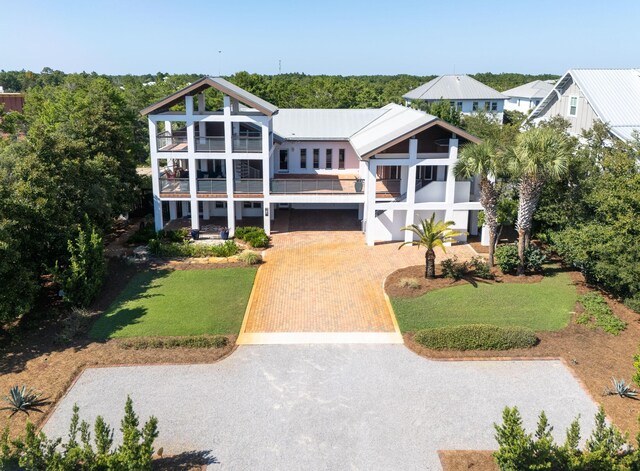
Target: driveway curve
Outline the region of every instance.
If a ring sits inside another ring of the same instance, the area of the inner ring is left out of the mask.
[[[126,396],[130,394],[142,421],[152,414],[158,417],[160,434],[156,447],[164,447],[165,455],[195,450],[209,451],[215,462],[208,468],[218,470],[269,469],[276,470],[390,470],[441,470],[437,451],[443,449],[495,449],[493,422],[500,421],[502,408],[516,404],[522,413],[525,425],[531,430],[541,409],[545,410],[560,440],[573,417],[580,414],[584,437],[590,432],[596,405],[560,361],[433,361],[422,358],[400,345],[378,345],[262,345],[240,346],[234,354],[219,363],[198,365],[142,366],[87,369],[62,400],[44,427],[49,436],[66,436],[73,405],[78,403],[83,418],[92,422],[99,414],[118,429]]]

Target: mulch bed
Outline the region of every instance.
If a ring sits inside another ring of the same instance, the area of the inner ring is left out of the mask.
[[[61,342],[59,336],[63,326],[57,318],[49,312],[40,319],[31,319],[28,326],[18,326],[14,331],[10,340],[0,338],[0,396],[5,395],[11,386],[24,384],[40,393],[51,402],[43,408],[43,413],[33,413],[28,417],[20,412],[9,419],[9,411],[0,411],[0,430],[7,422],[12,436],[23,433],[27,418],[38,426],[43,424],[45,418],[83,369],[90,367],[101,367],[121,365],[156,364],[180,364],[213,363],[226,357],[234,350],[236,337],[228,336],[228,345],[222,348],[201,349],[189,348],[133,350],[120,347],[117,340],[102,342],[86,339],[86,333],[80,332],[74,339]],[[151,264],[128,264],[119,258],[110,258],[108,264],[108,276],[100,294],[90,307],[98,315],[108,307],[137,272],[155,267]],[[209,264],[203,265],[185,264],[177,266],[161,265],[156,268],[185,269],[212,269],[231,266],[233,264]],[[187,461],[184,467],[174,467],[169,469],[200,469],[189,465],[195,463]]]
[[[499,469],[493,458],[493,451],[463,450],[440,450],[438,454],[444,471],[498,471]]]
[[[613,396],[602,396],[604,388],[610,386],[612,377],[630,382],[635,370],[633,366],[633,356],[638,350],[640,342],[640,316],[616,301],[605,296],[610,307],[617,316],[628,323],[628,328],[616,337],[599,330],[576,324],[575,319],[582,311],[582,307],[578,304],[572,320],[564,330],[550,332],[537,332],[540,343],[533,348],[502,351],[437,351],[428,349],[414,342],[412,333],[404,333],[405,345],[419,355],[432,359],[450,360],[507,359],[518,358],[525,359],[548,358],[558,358],[563,360],[593,399],[604,406],[607,416],[620,428],[634,437],[640,430],[638,419],[640,412],[640,401]],[[578,272],[569,272],[570,276],[576,287],[579,295],[593,290],[585,284],[583,277]],[[461,467],[444,467],[451,470],[464,469]],[[496,469],[494,468],[474,468],[472,469]]]
[[[424,265],[412,266],[397,270],[387,277],[384,288],[386,293],[391,297],[396,297],[409,298],[418,297],[430,291],[438,289],[467,284],[523,283],[536,283],[542,280],[544,276],[536,274],[522,277],[511,275],[504,275],[498,270],[494,270],[494,279],[488,280],[477,278],[471,276],[458,280],[443,277],[439,263],[436,267],[436,279],[425,279],[425,269]],[[400,280],[404,278],[412,278],[417,280],[420,284],[419,288],[404,287],[400,285]]]

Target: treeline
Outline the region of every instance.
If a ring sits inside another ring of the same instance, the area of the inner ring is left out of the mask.
[[[436,77],[433,75],[424,76],[402,75],[344,76],[322,75],[309,75],[298,73],[271,75],[251,74],[247,72],[239,72],[228,77],[231,82],[282,108],[356,108],[379,107],[391,102],[402,103],[402,94]],[[171,93],[200,78],[206,74],[171,74],[160,73],[153,75],[102,75],[118,87],[123,87],[132,100],[132,104],[147,104],[158,100]],[[27,71],[0,71],[0,84],[6,91],[21,92],[27,91],[33,87],[62,84],[66,76],[65,72],[45,68],[39,73]],[[500,92],[537,79],[543,80],[556,79],[559,76],[549,74],[531,75],[512,73],[480,73],[471,76]],[[96,73],[80,75],[91,77],[98,77]]]

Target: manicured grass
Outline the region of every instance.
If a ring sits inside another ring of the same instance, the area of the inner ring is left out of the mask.
[[[567,274],[560,272],[552,276],[548,276],[538,283],[502,283],[488,284],[478,283],[476,288],[470,284],[435,290],[416,298],[392,298],[392,303],[400,328],[404,332],[436,327],[475,324],[488,324],[500,326],[522,326],[537,331],[560,330],[567,325],[577,300],[576,290]]]
[[[256,273],[256,268],[223,268],[207,270],[150,271],[137,274],[109,308],[96,322],[89,333],[90,337],[97,339],[124,337],[155,336],[186,336],[208,334],[238,334]]]

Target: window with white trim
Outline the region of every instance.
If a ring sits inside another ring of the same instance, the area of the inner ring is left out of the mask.
[[[498,106],[497,102],[492,102],[491,105],[491,111],[497,111],[498,107]]]
[[[474,111],[478,111],[479,107],[479,102],[475,101],[474,101],[472,105],[472,110]]]
[[[307,150],[306,148],[304,149],[300,149],[300,167],[301,169],[305,169],[307,166]]]
[[[571,96],[569,99],[569,108],[568,112],[569,116],[575,116],[577,115],[577,111],[578,97],[576,96]]]
[[[313,149],[313,168],[315,169],[319,169],[319,163],[320,149]]]
[[[341,169],[345,169],[345,149],[339,149],[338,156],[338,168]]]
[[[326,161],[325,168],[328,169],[332,169],[333,167],[333,158],[332,149],[326,149],[326,158],[325,163]]]

